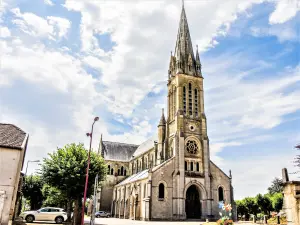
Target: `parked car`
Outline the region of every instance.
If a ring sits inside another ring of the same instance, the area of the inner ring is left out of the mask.
[[[106,218],[110,217],[110,213],[103,211],[99,211],[95,213],[95,217],[98,218],[102,217],[106,217]]]
[[[22,220],[26,220],[27,223],[31,223],[34,221],[54,221],[58,224],[59,224],[67,220],[67,214],[64,209],[60,208],[49,207],[45,207],[35,211],[26,211],[22,213],[21,214],[20,216]]]

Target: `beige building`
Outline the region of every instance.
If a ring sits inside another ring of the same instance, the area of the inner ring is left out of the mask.
[[[17,194],[19,190],[19,183],[21,171],[23,164],[25,156],[28,140],[28,134],[27,134],[19,128],[14,125],[10,124],[4,124],[0,123],[0,225],[7,225],[10,219],[12,219],[14,214],[16,199],[17,201]]]
[[[98,194],[97,210],[111,211],[113,216],[120,218],[125,218],[141,220],[174,220],[197,219],[219,219],[219,202],[231,203],[234,208],[233,191],[231,180],[231,174],[227,175],[210,160],[209,139],[207,135],[206,116],[204,112],[204,101],[203,76],[201,70],[201,64],[198,50],[194,53],[184,6],[182,10],[174,55],[171,54],[168,75],[168,94],[167,98],[168,106],[166,120],[163,110],[158,126],[158,134],[139,145],[110,142],[101,139],[98,152],[103,155],[108,167],[107,178]]]

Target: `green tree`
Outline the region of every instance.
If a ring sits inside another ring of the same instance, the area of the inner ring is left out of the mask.
[[[247,209],[245,205],[243,200],[237,200],[236,203],[237,208],[237,212],[238,216],[242,217],[246,215],[247,214],[249,214]]]
[[[36,175],[30,175],[25,177],[25,183],[23,184],[22,191],[24,196],[30,203],[30,210],[34,210],[38,209],[42,206],[43,200],[43,196],[42,192],[43,182],[40,176]]]
[[[82,143],[77,145],[73,143],[65,146],[62,148],[57,149],[57,151],[51,154],[49,154],[49,158],[44,159],[41,170],[41,173],[46,183],[53,187],[57,188],[69,200],[68,205],[68,217],[70,217],[70,210],[71,201],[74,201],[74,224],[80,224],[81,218],[81,213],[82,201],[84,189],[86,174],[87,163],[88,159],[88,151],[84,147]],[[97,174],[99,175],[99,181],[103,180],[105,176],[106,172],[106,167],[104,161],[101,156],[98,155],[92,151],[91,154],[91,160],[89,172],[89,177],[87,197],[92,194],[93,190],[94,181]]]
[[[47,184],[44,184],[44,185],[42,189],[43,198],[44,196],[43,206],[50,206],[55,207],[66,208],[67,204],[67,197],[58,189]]]
[[[246,197],[243,201],[245,206],[247,209],[247,214],[245,215],[247,220],[249,220],[250,216],[250,214],[254,214],[252,215],[257,216],[258,211],[259,213],[257,202],[256,204],[255,198],[250,197]]]
[[[276,178],[272,181],[272,185],[268,188],[268,192],[272,195],[276,193],[281,193],[283,190],[283,181],[281,179],[277,178]]]
[[[281,193],[276,193],[274,194],[270,197],[272,202],[273,209],[277,212],[278,212],[282,209],[283,203],[283,194]]]
[[[260,194],[259,193],[256,197],[256,202],[259,208],[260,212],[262,212],[266,215],[270,215],[270,213],[273,209],[271,200],[270,199],[267,195],[264,195],[264,196]]]

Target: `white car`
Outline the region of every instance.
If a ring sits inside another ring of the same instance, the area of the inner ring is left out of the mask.
[[[98,218],[102,217],[106,217],[106,218],[110,217],[110,213],[103,211],[99,211],[95,213],[95,217]]]
[[[31,223],[34,221],[54,221],[59,224],[67,220],[67,214],[64,209],[60,208],[48,207],[44,207],[46,208],[42,208],[36,211],[26,211],[20,214],[21,219],[26,220],[27,223]]]

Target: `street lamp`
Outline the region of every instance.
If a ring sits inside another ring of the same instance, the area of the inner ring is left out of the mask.
[[[28,159],[27,164],[25,172],[25,175],[24,175],[26,178],[28,166],[29,162],[40,162],[40,160],[29,160]]]
[[[26,183],[26,179],[28,167],[28,165],[31,161],[31,163],[36,162],[40,162],[40,160],[28,160],[27,163],[25,172],[24,176],[25,180],[24,178],[24,183],[22,184],[23,188]],[[21,200],[22,205],[23,203],[23,193],[22,191]],[[24,206],[25,208],[25,205]],[[23,209],[23,206],[22,207]]]
[[[92,125],[91,131],[90,133],[86,133],[87,136],[90,137],[90,145],[88,155],[88,162],[86,172],[86,177],[84,193],[84,199],[82,209],[82,216],[81,225],[84,225],[84,215],[85,207],[86,197],[88,182],[89,171],[90,161],[90,156],[92,141],[93,131],[93,127],[95,123],[95,122],[99,120],[99,117],[95,117],[94,120],[93,124]]]

